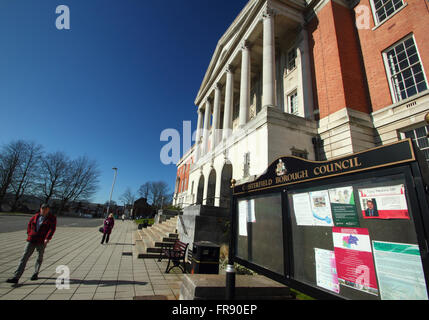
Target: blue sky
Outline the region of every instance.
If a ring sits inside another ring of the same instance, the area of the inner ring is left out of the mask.
[[[105,202],[108,198],[113,177],[113,165],[119,168],[113,199],[117,201],[128,186],[135,191],[146,181],[163,180],[170,184],[172,192],[174,186],[176,171],[175,165],[164,166],[160,160],[160,151],[165,142],[160,141],[160,133],[167,128],[174,128],[182,133],[182,121],[191,121],[195,130],[197,114],[194,100],[218,40],[246,4],[248,0],[194,0],[172,1],[114,0],[78,0],[68,1],[0,0],[0,145],[15,139],[33,140],[44,146],[46,152],[63,151],[73,158],[84,154],[98,161],[101,172],[99,191],[92,201]],[[67,5],[70,9],[71,30],[59,30],[54,26],[57,15],[54,11],[58,5]]]

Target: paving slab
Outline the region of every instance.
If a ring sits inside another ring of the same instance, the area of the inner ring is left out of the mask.
[[[111,236],[109,244],[100,245],[101,235],[94,227],[72,226],[74,227],[61,226],[57,227],[56,233],[46,249],[43,264],[37,281],[28,280],[33,275],[36,253],[29,260],[19,285],[14,286],[5,282],[17,268],[26,244],[25,230],[0,233],[0,300],[125,300],[133,300],[136,295],[140,295],[149,297],[166,296],[170,299],[177,299],[175,292],[181,280],[173,271],[169,274],[164,274],[167,261],[159,262],[155,259],[138,259],[135,253],[135,241],[132,237],[138,227],[131,220],[116,224]],[[57,266],[64,266],[68,268],[70,278],[69,289],[57,290],[57,279],[62,273],[57,273]]]

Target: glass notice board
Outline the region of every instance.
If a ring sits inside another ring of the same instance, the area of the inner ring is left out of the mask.
[[[236,228],[237,232],[236,245],[236,254],[239,258],[250,262],[280,275],[284,275],[283,231],[282,214],[282,201],[280,193],[242,198],[237,201],[237,216]]]
[[[301,188],[297,187],[287,191],[287,204],[290,220],[290,251],[291,279],[339,296],[349,299],[428,299],[412,207],[410,203],[409,188],[405,173],[399,173],[392,175],[362,176],[342,182],[326,182],[313,187],[305,186]]]

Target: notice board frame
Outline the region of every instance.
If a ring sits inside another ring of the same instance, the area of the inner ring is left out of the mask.
[[[364,179],[402,174],[405,178],[409,198],[410,212],[413,212],[413,219],[425,277],[426,287],[429,288],[429,248],[428,244],[429,226],[429,210],[428,201],[429,169],[419,150],[409,138],[398,142],[327,161],[311,161],[291,156],[281,157],[272,163],[262,175],[254,181],[248,183],[232,186],[231,210],[232,210],[230,255],[234,261],[254,271],[318,299],[350,299],[321,288],[294,279],[294,264],[291,213],[288,201],[288,193],[298,189],[305,189],[316,184],[321,187],[331,184],[345,183],[357,179]],[[284,275],[279,274],[237,256],[236,247],[238,231],[237,203],[241,199],[256,196],[270,195],[274,193],[281,193],[284,264]]]

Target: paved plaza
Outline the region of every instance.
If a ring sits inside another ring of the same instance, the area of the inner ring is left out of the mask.
[[[100,245],[102,234],[98,232],[97,227],[59,226],[52,240],[46,248],[44,259],[39,276],[39,280],[35,281],[29,280],[33,273],[37,252],[30,258],[25,271],[18,285],[12,285],[5,282],[7,278],[12,277],[22,256],[26,243],[26,223],[22,231],[0,232],[0,300],[131,300],[136,296],[151,299],[156,298],[173,300],[178,298],[183,275],[177,270],[165,275],[166,261],[159,262],[155,259],[137,259],[133,234],[137,227],[134,222],[117,220],[108,245]],[[70,269],[70,289],[57,290],[56,281],[60,274],[56,272],[56,268],[63,265]],[[103,220],[99,220],[99,227]]]

